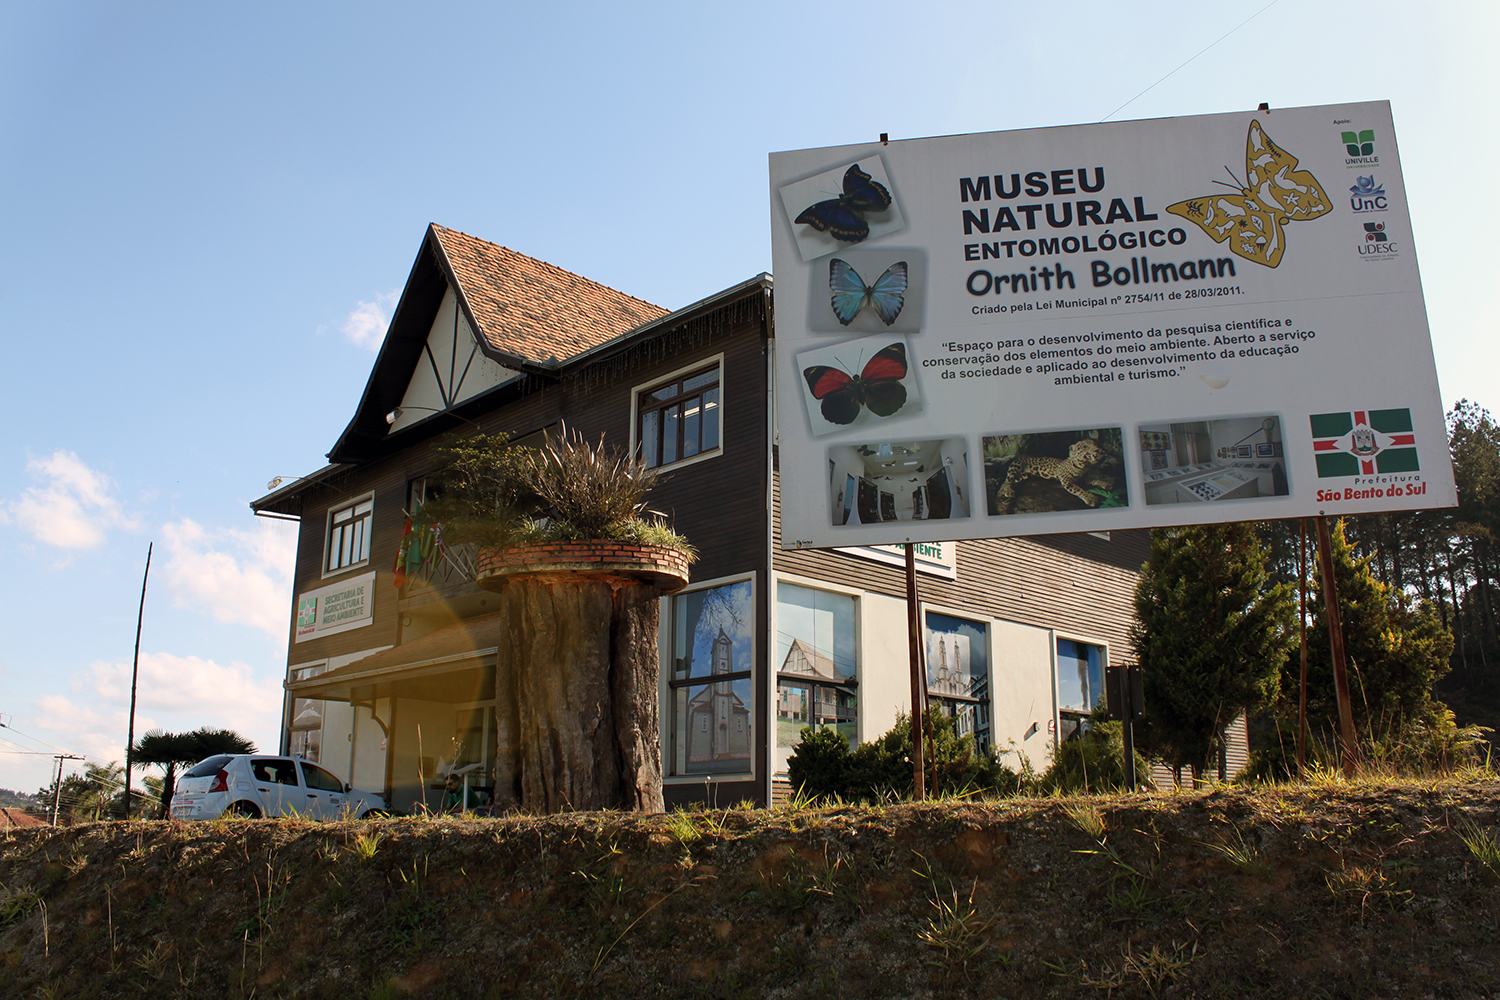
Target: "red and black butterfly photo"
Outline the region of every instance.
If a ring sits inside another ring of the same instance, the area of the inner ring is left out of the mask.
[[[888,417],[899,411],[908,401],[907,387],[902,382],[908,371],[905,343],[896,342],[876,352],[856,375],[846,368],[819,365],[803,368],[803,375],[814,398],[819,400],[822,417],[831,424],[846,425],[854,422],[863,408],[880,417]]]

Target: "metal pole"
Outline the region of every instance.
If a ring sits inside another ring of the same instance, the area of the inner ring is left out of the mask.
[[[1300,668],[1297,757],[1298,779],[1305,777],[1306,747],[1308,733],[1307,712],[1308,672],[1307,623],[1307,548],[1306,519],[1302,517],[1299,521],[1300,528],[1299,549],[1299,595],[1300,605],[1299,626],[1301,663]]]
[[[905,561],[908,616],[910,674],[911,686],[911,718],[913,755],[914,801],[924,801],[926,796],[925,784],[923,707],[925,687],[922,666],[918,596],[913,545],[908,542],[905,546]]]
[[[1133,724],[1135,717],[1134,690],[1134,680],[1140,665],[1127,663],[1120,667],[1118,674],[1121,691],[1120,697],[1123,744],[1123,760],[1124,772],[1127,788],[1132,791],[1136,790],[1138,779],[1135,766]]]
[[[1317,528],[1320,562],[1328,621],[1336,694],[1340,720],[1343,766],[1346,777],[1353,778],[1356,762],[1356,746],[1340,612],[1332,561],[1331,538],[1325,515],[1318,515]]]
[[[129,819],[131,806],[134,729],[134,719],[136,706],[139,652],[143,619],[144,603],[151,559],[154,543],[148,543],[148,554],[143,575],[142,589],[138,611],[138,619],[132,670],[131,692],[125,766],[125,776],[124,819]]]

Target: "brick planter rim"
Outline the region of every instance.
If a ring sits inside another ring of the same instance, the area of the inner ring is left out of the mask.
[[[665,593],[673,593],[685,587],[689,579],[687,554],[674,547],[612,540],[586,540],[570,542],[545,542],[501,548],[483,548],[476,555],[476,583],[485,589],[498,590],[511,581],[540,578],[566,579],[608,582],[615,586],[649,585]]]

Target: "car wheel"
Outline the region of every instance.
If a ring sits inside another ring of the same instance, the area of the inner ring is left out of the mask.
[[[240,801],[232,804],[227,811],[230,815],[242,818],[260,818],[261,812],[259,808],[250,802]]]

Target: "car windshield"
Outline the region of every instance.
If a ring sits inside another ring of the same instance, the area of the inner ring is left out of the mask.
[[[224,767],[232,758],[228,755],[217,755],[206,759],[195,765],[191,770],[187,771],[184,777],[195,778],[213,775]]]

